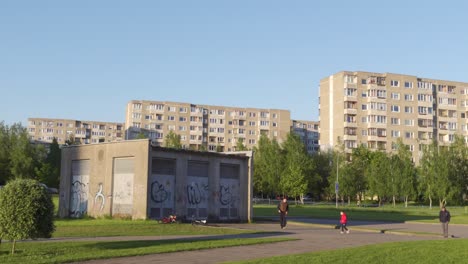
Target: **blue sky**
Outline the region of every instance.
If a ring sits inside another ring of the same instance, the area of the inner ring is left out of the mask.
[[[342,70],[402,73],[421,77],[468,82],[468,30],[466,16],[468,5],[462,1],[414,1],[278,1],[272,0],[202,1],[37,1],[5,0],[0,2],[0,119],[9,124],[20,122],[26,125],[27,117],[41,117],[124,122],[127,101],[142,99],[246,107],[289,109],[293,119],[318,120],[318,88],[320,79]]]

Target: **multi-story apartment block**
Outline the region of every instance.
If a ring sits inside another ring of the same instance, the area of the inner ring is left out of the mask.
[[[124,139],[123,123],[117,123],[93,121],[86,121],[63,119],[35,118],[28,118],[28,131],[31,140],[44,143],[51,143],[54,137],[56,138],[59,144],[65,144],[66,141],[72,138],[77,143],[82,144],[86,144],[103,142],[120,141]]]
[[[318,151],[320,147],[319,144],[319,123],[314,121],[292,120],[292,126],[291,130],[300,137],[306,148],[308,153],[312,154]]]
[[[320,101],[319,105],[320,117],[320,144],[322,148],[328,148],[336,145],[338,139],[343,142],[348,152],[362,144],[372,149],[382,149],[390,152],[395,149],[395,144],[398,138],[402,138],[404,144],[408,145],[413,154],[413,161],[418,162],[422,152],[422,145],[429,144],[434,138],[442,145],[453,142],[455,134],[463,135],[468,143],[468,83],[438,80],[399,74],[343,71],[320,80]]]
[[[165,136],[171,131],[181,136],[181,142],[184,148],[198,150],[205,149],[209,151],[235,151],[237,142],[242,138],[244,146],[250,149],[257,144],[261,134],[265,134],[282,142],[291,130],[290,112],[286,110],[231,107],[222,106],[200,105],[186,103],[134,100],[127,104],[125,127],[127,133],[125,138],[130,139],[136,138],[142,133],[158,145],[163,145]]]

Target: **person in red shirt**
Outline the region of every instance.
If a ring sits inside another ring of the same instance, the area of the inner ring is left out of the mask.
[[[349,231],[346,225],[347,225],[347,218],[346,214],[342,211],[340,213],[341,217],[340,220],[341,228],[341,232],[339,233],[343,234],[346,229],[346,233],[349,234]]]

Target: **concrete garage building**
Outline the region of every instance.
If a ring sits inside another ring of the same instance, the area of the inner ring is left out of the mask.
[[[252,152],[220,153],[172,149],[152,146],[151,141],[146,139],[117,142],[62,147],[62,157],[59,212],[59,217],[80,217],[86,214],[93,217],[111,216],[116,217],[128,217],[134,219],[158,219],[175,213],[180,219],[205,218],[215,221],[250,221],[252,217]]]

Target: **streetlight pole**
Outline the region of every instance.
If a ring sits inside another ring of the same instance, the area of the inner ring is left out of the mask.
[[[338,167],[339,161],[338,163],[339,159],[339,156],[337,155],[337,166],[336,179],[335,186],[336,202],[336,208],[338,208],[338,196],[339,186],[338,177],[338,173],[339,165]]]

